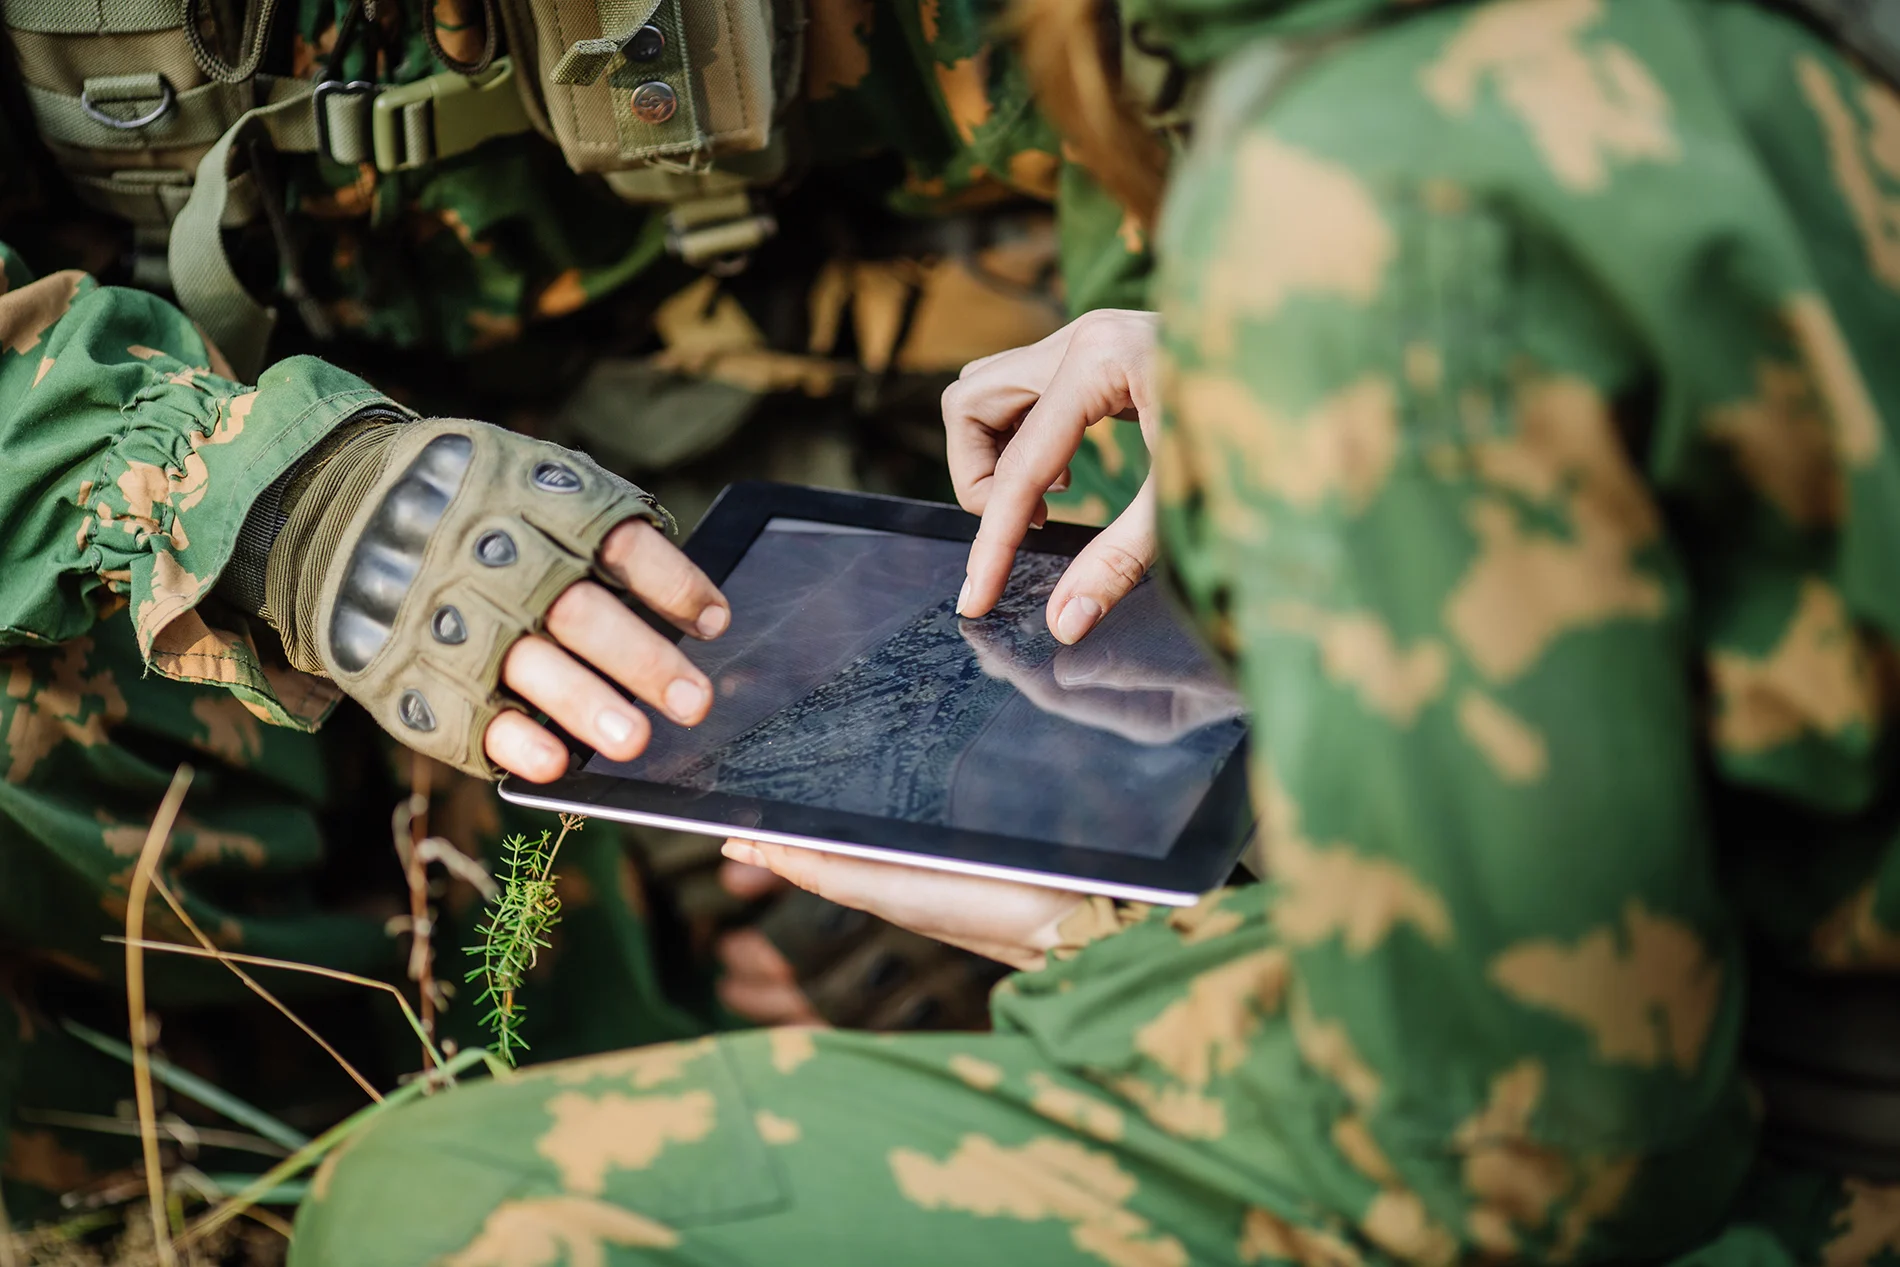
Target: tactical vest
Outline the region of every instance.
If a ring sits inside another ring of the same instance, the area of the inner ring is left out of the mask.
[[[319,153],[337,162],[392,172],[419,168],[505,135],[538,132],[557,145],[573,171],[600,175],[623,199],[667,208],[670,247],[691,264],[716,269],[760,245],[776,228],[757,195],[786,174],[803,58],[803,0],[500,0],[497,12],[511,51],[472,75],[449,70],[403,86],[281,77],[257,72],[278,0],[250,0],[237,64],[227,65],[205,48],[197,0],[0,0],[0,12],[38,131],[80,198],[133,224],[135,284],[170,290],[245,379],[256,376],[277,314],[245,292],[227,258],[220,231],[282,212],[257,195],[255,169],[273,153]],[[307,297],[287,292],[313,322],[322,321]]]

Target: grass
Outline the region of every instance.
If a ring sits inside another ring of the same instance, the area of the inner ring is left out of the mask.
[[[425,835],[420,790],[399,808],[392,827],[411,895],[409,976],[417,982],[420,1012],[396,985],[334,969],[222,950],[197,926],[160,875],[160,865],[192,777],[191,767],[180,765],[147,833],[128,890],[124,936],[107,939],[124,947],[129,1044],[68,1020],[64,1028],[84,1043],[132,1066],[137,1121],[62,1113],[56,1126],[139,1136],[143,1173],[108,1198],[118,1209],[89,1209],[66,1220],[15,1233],[0,1202],[0,1267],[276,1267],[291,1229],[287,1221],[263,1207],[294,1205],[306,1191],[300,1176],[383,1113],[401,1104],[455,1087],[458,1076],[480,1067],[492,1076],[507,1077],[522,1049],[520,988],[561,915],[553,866],[562,842],[583,820],[564,815],[559,834],[545,833],[536,842],[517,835],[506,842],[508,875],[502,887],[446,841]],[[312,1139],[241,1099],[155,1055],[145,990],[145,956],[151,952],[215,960],[320,1047],[363,1091],[371,1103]],[[422,1047],[423,1071],[386,1092],[378,1089],[245,967],[317,975],[390,995]],[[492,900],[481,935],[479,978],[500,1054],[482,1046],[445,1055],[434,1040],[434,1015],[442,997],[433,978],[432,911],[424,902],[427,866],[435,861]],[[161,1142],[180,1142],[187,1136],[282,1158],[261,1175],[206,1174],[185,1163],[166,1169]],[[245,1131],[198,1130],[158,1118],[156,1086],[163,1086],[221,1115]],[[179,944],[145,937],[147,903],[154,894],[165,902],[197,945]]]
[[[517,1054],[529,1048],[520,1031],[525,1011],[518,994],[559,920],[561,908],[553,866],[563,840],[585,822],[579,816],[562,815],[559,836],[546,831],[534,842],[518,834],[504,840],[504,859],[507,871],[500,895],[489,910],[487,922],[478,928],[481,943],[466,949],[481,960],[466,978],[483,986],[476,1002],[487,1009],[482,1019],[494,1038],[494,1051],[511,1066],[517,1064]]]

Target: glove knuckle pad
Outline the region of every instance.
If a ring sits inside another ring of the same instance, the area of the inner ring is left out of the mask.
[[[401,603],[413,583],[430,538],[464,482],[474,447],[466,436],[448,434],[430,440],[404,470],[375,507],[345,562],[329,625],[329,650],[338,667],[353,673],[363,671],[388,642]]]
[[[570,585],[591,573],[601,541],[613,527],[631,516],[666,522],[641,490],[613,476],[585,456],[480,423],[438,419],[417,424],[392,453],[387,472],[371,489],[341,541],[319,614],[323,658],[332,675],[392,733],[418,750],[473,773],[494,774],[482,748],[485,726],[511,703],[499,690],[504,653],[523,635],[541,628],[550,607]]]

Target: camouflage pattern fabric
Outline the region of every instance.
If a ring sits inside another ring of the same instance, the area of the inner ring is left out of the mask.
[[[298,1222],[297,1265],[892,1262],[1109,1264],[1454,1262],[1890,1263],[1900,1259],[1900,1188],[1789,1167],[1760,1152],[1740,1037],[1751,963],[1854,973],[1900,969],[1900,865],[1886,720],[1900,610],[1897,294],[1900,98],[1774,10],[1712,0],[1510,0],[1443,6],[1150,0],[1220,64],[1159,241],[1170,416],[1157,457],[1172,570],[1208,635],[1231,653],[1256,716],[1253,780],[1270,874],[1258,889],[1219,892],[1185,913],[1086,906],[1071,923],[1075,950],[1000,987],[994,1037],[872,1039],[785,1031],[628,1053],[458,1092],[379,1122],[318,1180]],[[1265,55],[1274,24],[1322,49],[1303,65]]]
[[[701,278],[666,257],[661,220],[567,171],[550,142],[512,136],[424,170],[391,175],[280,155],[292,250],[279,256],[262,221],[232,239],[238,259],[293,271],[341,337],[319,344],[286,313],[285,358],[243,385],[182,315],[156,296],[112,285],[125,245],[41,180],[21,115],[0,115],[1,236],[0,337],[0,684],[0,1171],[11,1216],[33,1219],[63,1194],[111,1189],[136,1150],[72,1116],[117,1117],[128,1073],[62,1032],[61,1017],[123,1033],[122,953],[99,939],[121,929],[132,864],[176,762],[190,759],[199,772],[162,873],[198,924],[225,946],[400,981],[408,895],[390,854],[390,812],[411,788],[414,767],[324,681],[294,672],[212,593],[246,512],[261,491],[344,417],[394,397],[424,413],[481,416],[588,445],[673,500],[688,523],[723,483],[745,473],[845,485],[940,477],[941,435],[882,434],[851,399],[863,379],[953,373],[964,360],[1038,337],[1060,322],[1064,275],[1078,304],[1140,288],[1146,263],[1119,216],[1029,107],[1019,68],[988,42],[998,4],[832,0],[813,5],[808,74],[815,174],[795,198],[869,209],[898,226],[1026,200],[1034,223],[962,255],[935,248],[828,256],[788,229],[741,279]],[[563,848],[564,921],[529,1002],[529,1041],[541,1059],[693,1036],[717,1021],[704,968],[676,952],[615,829],[598,823]],[[165,1021],[164,1054],[314,1132],[362,1103],[324,1058],[218,970],[153,959],[150,1004]],[[419,1059],[388,1001],[272,973],[269,982],[385,1086]],[[430,830],[490,860],[503,833],[548,828],[548,818],[503,809],[485,787],[429,766]],[[402,84],[434,73],[413,5],[377,4],[374,28],[341,59],[339,77]],[[561,434],[562,399],[603,356],[643,373],[633,404],[591,435]],[[343,0],[304,0],[286,9],[268,69],[311,77],[335,45]],[[454,883],[439,900],[437,979],[458,984],[478,913],[473,891]],[[689,435],[700,417],[667,394],[700,386],[739,395],[742,425],[705,443]],[[442,0],[427,11],[450,54],[474,55],[481,5]],[[473,1008],[450,1006],[441,1034],[479,1042]],[[148,917],[159,936],[185,937],[156,903]],[[167,1107],[204,1126],[218,1119],[175,1097]],[[882,476],[873,458],[909,453],[898,475]],[[1066,199],[1060,251],[1046,202]],[[255,1172],[256,1157],[213,1158]]]

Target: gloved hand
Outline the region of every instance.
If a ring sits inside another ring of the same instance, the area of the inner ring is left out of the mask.
[[[405,422],[377,417],[350,422],[300,464],[282,491],[280,528],[268,552],[261,614],[281,634],[292,667],[328,675],[406,745],[462,770],[494,778],[498,766],[540,782],[562,775],[567,752],[522,706],[539,707],[568,731],[615,760],[633,759],[651,736],[648,720],[584,661],[683,725],[701,721],[711,700],[711,683],[672,645],[602,586],[626,590],[696,637],[715,637],[729,624],[729,609],[713,584],[660,533],[667,517],[642,490],[610,474],[584,455],[479,422],[460,420]]]

